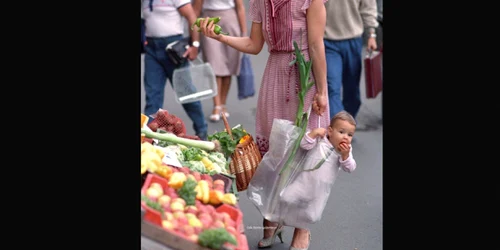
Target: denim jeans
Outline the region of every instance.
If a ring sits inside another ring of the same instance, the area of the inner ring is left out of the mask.
[[[329,100],[330,116],[331,118],[340,111],[344,110],[351,114],[355,118],[361,105],[360,92],[360,80],[362,68],[362,50],[363,46],[362,37],[349,39],[336,41],[324,39],[327,68],[327,80]],[[342,89],[342,99],[341,96],[341,87]]]
[[[145,69],[144,76],[144,85],[146,96],[145,115],[155,114],[163,106],[165,89],[167,78],[172,85],[172,78],[175,67],[168,57],[165,50],[166,46],[170,43],[181,39],[183,35],[177,35],[175,36],[156,38],[147,38],[147,44],[145,47],[145,54],[144,65]],[[206,140],[208,127],[203,112],[201,102],[197,101],[192,103],[182,104],[185,111],[192,121],[195,132],[201,139]],[[187,63],[181,67],[189,65]]]

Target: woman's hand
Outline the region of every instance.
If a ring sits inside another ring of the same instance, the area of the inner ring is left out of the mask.
[[[212,20],[209,23],[209,17],[205,17],[200,23],[200,29],[202,34],[210,38],[220,41],[220,39],[224,36],[221,34],[217,35],[214,31],[214,28],[215,26]]]
[[[327,101],[327,97],[326,95],[322,95],[317,93],[314,98],[313,103],[313,109],[316,113],[317,115],[322,116],[322,114],[326,111]]]

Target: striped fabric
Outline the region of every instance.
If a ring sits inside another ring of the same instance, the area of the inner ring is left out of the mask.
[[[290,62],[295,59],[293,40],[301,45],[306,59],[309,60],[306,24],[306,12],[312,0],[250,0],[249,18],[254,22],[262,24],[264,37],[270,53],[262,79],[262,83],[259,92],[256,116],[256,141],[263,156],[269,150],[269,137],[274,119],[283,119],[294,121],[297,113],[298,104],[299,74],[296,65],[289,66]],[[327,127],[329,123],[329,112],[328,106],[320,121],[316,114],[312,113],[309,119],[308,129],[313,129],[319,127]],[[305,96],[304,111],[307,111],[312,103],[317,88],[313,86]],[[314,80],[313,73],[310,80]]]

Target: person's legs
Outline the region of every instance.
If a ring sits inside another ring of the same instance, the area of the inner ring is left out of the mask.
[[[221,97],[220,102],[221,100],[222,111],[225,112],[225,116],[228,117],[229,117],[229,113],[227,112],[226,103],[227,97],[229,92],[232,76],[230,75],[228,76],[223,76],[222,79],[221,93]]]
[[[207,132],[208,128],[207,125],[202,108],[201,101],[197,101],[195,102],[184,104],[182,105],[184,109],[190,118],[193,122],[193,128],[195,131],[197,136],[202,140],[207,140]]]
[[[298,249],[307,249],[309,246],[311,237],[310,234],[309,230],[306,229],[296,228],[295,229],[292,242],[291,245],[291,249],[295,248]]]
[[[341,98],[342,74],[342,58],[339,52],[338,43],[337,41],[327,40],[325,38],[324,42],[326,59],[327,69],[327,82],[329,102],[330,113],[330,117],[332,117],[337,113],[344,109]]]
[[[157,57],[157,44],[155,39],[148,39],[148,45],[145,46],[144,71],[144,85],[146,97],[145,100],[145,106],[144,113],[148,116],[156,113],[163,106],[165,86],[167,77],[164,69],[161,63]],[[148,119],[151,121],[154,119]]]
[[[358,112],[361,105],[360,90],[360,80],[362,68],[362,51],[363,45],[361,36],[360,38],[355,38],[346,40],[345,47],[343,48],[345,52],[343,56],[344,61],[343,62],[343,105],[346,111],[356,118]]]
[[[275,238],[275,237],[279,237],[280,240],[283,244],[282,236],[283,226],[279,226],[278,223],[274,223],[269,221],[265,219],[263,219],[264,235],[263,239],[261,239],[258,243],[258,248],[265,248],[270,247],[274,244]]]
[[[217,95],[213,97],[213,101],[214,105],[212,113],[210,116],[210,119],[212,122],[216,122],[220,120],[220,113],[222,110],[221,102],[222,90],[222,77],[218,76],[216,76],[217,88],[218,95],[217,93]]]
[[[193,123],[193,128],[195,132],[198,137],[203,140],[207,140],[207,134],[208,126],[205,119],[201,103],[199,100],[195,102],[187,103],[182,105],[185,111],[192,121]],[[168,57],[166,53],[162,53],[162,59],[163,64],[167,77],[172,85],[173,72],[176,67],[175,66]],[[170,39],[166,39],[165,44],[161,45],[164,46],[163,51],[167,44],[182,38],[182,36],[175,36],[180,38]],[[188,61],[186,63],[180,67],[188,67]]]

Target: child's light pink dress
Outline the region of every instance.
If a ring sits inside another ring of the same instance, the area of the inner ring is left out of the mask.
[[[307,132],[301,142],[301,148],[308,151],[301,162],[299,167],[305,170],[314,168],[322,159],[326,157],[325,161],[317,170],[300,172],[281,193],[281,200],[285,203],[290,215],[289,218],[294,220],[295,224],[298,221],[305,223],[314,223],[320,220],[323,211],[328,199],[331,189],[340,169],[350,173],[356,169],[356,163],[352,155],[352,148],[347,159],[343,161],[339,153],[335,151],[332,145],[326,137],[314,139],[309,137]]]

